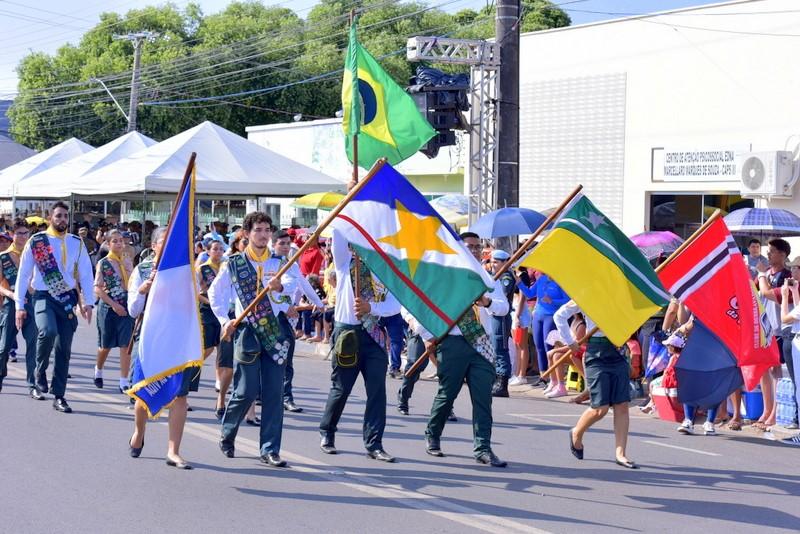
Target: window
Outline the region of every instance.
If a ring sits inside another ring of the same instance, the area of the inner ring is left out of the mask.
[[[739,208],[753,207],[754,203],[749,199],[743,199],[738,195],[688,194],[652,194],[650,198],[649,229],[653,231],[671,231],[685,239],[701,226],[704,221],[717,209],[721,209],[724,215]]]

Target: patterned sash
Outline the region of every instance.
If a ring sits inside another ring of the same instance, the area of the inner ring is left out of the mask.
[[[139,271],[141,282],[143,282],[149,279],[152,273],[154,266],[154,262],[152,258],[150,258],[140,262],[137,267]]]
[[[490,363],[494,366],[495,358],[494,347],[479,319],[479,311],[474,304],[472,310],[468,312],[458,321],[457,325],[466,341],[482,356]]]
[[[71,320],[73,310],[77,302],[76,294],[72,289],[68,287],[53,255],[52,247],[46,234],[44,233],[37,233],[30,239],[30,246],[34,261],[41,274],[50,295],[56,302],[63,306]]]
[[[206,287],[209,288],[213,282],[216,277],[217,273],[211,265],[207,263],[203,263],[199,269],[201,278]]]
[[[364,300],[376,302],[381,302],[385,300],[386,290],[384,287],[381,292],[376,290],[375,283],[371,272],[362,260],[358,262],[360,269],[356,275],[356,268],[355,253],[353,253],[353,258],[350,265],[350,277],[354,295],[356,294],[355,285],[356,276],[358,276],[360,289],[359,297]],[[371,314],[366,314],[360,317],[362,326],[377,344],[385,350],[387,338],[386,332],[380,326],[378,317]]]
[[[109,259],[103,258],[100,263],[99,267],[105,286],[105,291],[114,301],[122,306],[127,308],[127,290],[120,275],[117,273]]]
[[[3,277],[7,280],[12,290],[15,285],[18,273],[18,268],[13,261],[10,252],[5,252],[0,255],[0,268],[2,268]]]
[[[259,301],[252,312],[246,316],[247,325],[252,329],[264,350],[268,352],[274,361],[281,366],[287,359],[289,348],[289,342],[286,338],[270,303],[270,298],[266,298]],[[228,267],[235,290],[241,304],[245,308],[254,300],[258,290],[258,281],[257,273],[244,254],[239,253],[229,257]]]

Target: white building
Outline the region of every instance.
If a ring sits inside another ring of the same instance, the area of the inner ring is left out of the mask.
[[[245,128],[249,140],[326,174],[347,181],[352,174],[352,165],[346,157],[341,118],[252,126]],[[466,149],[466,136],[461,133],[457,137],[457,145],[441,149],[437,157],[430,159],[419,152],[396,167],[421,191],[430,197],[451,193],[461,193],[464,186],[464,169],[468,160]],[[287,226],[296,220],[301,225],[316,222],[317,210],[296,209],[291,206],[293,199],[267,198],[260,203],[273,219],[280,220],[282,226]],[[361,170],[362,177],[367,171]]]
[[[800,3],[796,0],[733,1],[733,2],[526,34],[521,37],[521,94],[520,205],[542,210],[556,205],[580,182],[591,199],[629,234],[649,229],[675,228],[676,233],[687,235],[715,206],[727,210],[749,204],[740,197],[741,153],[795,150],[800,140],[800,70],[796,66],[800,51]],[[800,199],[755,200],[756,206],[782,207],[800,213]]]

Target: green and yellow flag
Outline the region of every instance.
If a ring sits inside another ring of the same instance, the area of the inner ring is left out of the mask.
[[[357,41],[355,20],[351,25],[342,86],[343,125],[346,141],[346,149],[349,160],[353,162],[353,137],[358,135],[358,165],[365,169],[370,169],[379,158],[386,158],[390,164],[396,164],[408,158],[416,152],[436,134],[428,121],[419,112],[412,98],[383,70],[375,59]],[[358,91],[353,90],[357,85]]]
[[[669,296],[649,262],[635,245],[585,196],[577,195],[566,207],[548,235],[520,264],[544,272],[557,282],[617,347],[623,345],[635,330],[669,301]]]

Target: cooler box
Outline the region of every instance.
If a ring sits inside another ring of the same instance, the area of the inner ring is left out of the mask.
[[[742,391],[742,398],[740,408],[742,419],[756,420],[762,416],[764,408],[763,397],[760,386],[757,386],[752,392]],[[731,400],[729,396],[728,403],[728,411],[729,415],[733,416],[733,409]]]
[[[567,389],[570,389],[579,392],[583,391],[584,387],[584,379],[574,367],[570,365],[567,372],[566,385]]]
[[[677,393],[677,388],[671,388],[667,389],[660,387],[654,387],[652,391],[652,396],[659,418],[667,421],[678,422],[682,422],[684,418],[684,414],[683,405],[678,402]]]

